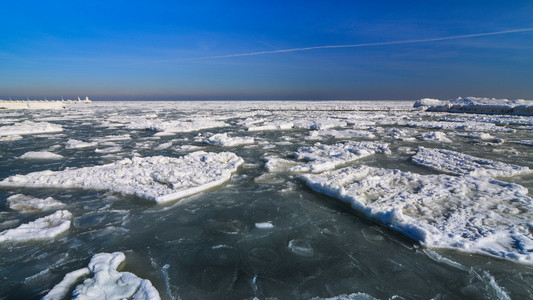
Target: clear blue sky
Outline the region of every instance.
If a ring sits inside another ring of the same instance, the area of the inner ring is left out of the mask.
[[[89,96],[94,99],[414,99],[425,97],[452,98],[460,96],[474,96],[533,99],[533,31],[429,42],[348,48],[324,49],[246,56],[200,59],[196,58],[314,46],[375,43],[405,40],[424,39],[533,27],[533,1],[293,1],[75,1],[3,1],[0,13],[0,98],[17,97],[43,98]]]

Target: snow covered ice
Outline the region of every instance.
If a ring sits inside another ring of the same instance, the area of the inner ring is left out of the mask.
[[[102,292],[111,297],[157,299],[527,299],[533,292],[532,192],[533,186],[533,116],[527,114],[528,101],[468,98],[449,102],[440,100],[402,101],[207,101],[99,102],[57,110],[0,111],[0,299],[38,299],[102,298]]]
[[[352,208],[379,223],[402,233],[428,247],[456,249],[467,252],[480,253],[518,261],[533,265],[533,236],[530,222],[533,217],[533,199],[527,196],[528,190],[521,186],[487,178],[464,176],[457,177],[446,175],[421,175],[401,171],[360,166],[347,168],[315,175],[302,175],[308,186],[314,190],[339,199],[349,204]]]
[[[119,193],[133,195],[160,203],[171,201],[191,195],[221,184],[229,179],[232,174],[244,160],[229,152],[217,153],[195,152],[179,158],[173,158],[158,156],[143,158],[136,157],[101,166],[89,167],[54,172],[49,170],[22,175],[17,175],[7,178],[0,182],[0,186],[49,187],[107,190]]]

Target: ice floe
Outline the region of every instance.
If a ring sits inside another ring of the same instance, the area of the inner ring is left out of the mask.
[[[55,209],[64,206],[65,204],[51,197],[48,197],[44,199],[34,197],[21,194],[16,194],[11,196],[6,199],[7,205],[10,209],[22,212],[32,212],[45,211]]]
[[[415,137],[420,140],[429,141],[442,142],[447,143],[451,143],[452,141],[448,138],[444,132],[429,132],[419,136]]]
[[[513,165],[487,159],[479,158],[453,151],[444,149],[434,149],[422,147],[419,147],[417,154],[412,157],[412,161],[417,164],[425,166],[446,173],[458,175],[466,174],[474,176],[507,177],[528,173],[532,171],[527,167]]]
[[[362,142],[355,142],[349,141],[349,142],[326,145],[317,142],[314,146],[309,146],[301,147],[294,153],[294,157],[301,161],[295,161],[286,159],[273,155],[264,157],[265,163],[265,168],[270,172],[308,172],[317,173],[327,170],[331,170],[343,165],[350,163],[362,158],[378,153],[390,154],[391,152],[386,143]]]
[[[471,97],[463,98],[460,97],[452,100],[443,101],[435,99],[429,99],[427,98],[416,101],[414,107],[419,107],[423,108],[427,111],[440,112],[449,112],[472,113],[495,114],[529,115],[533,115],[533,101],[486,98]]]
[[[341,130],[335,130],[329,129],[331,130],[322,130],[310,131],[309,136],[305,139],[314,140],[320,140],[326,137],[331,137],[337,139],[362,138],[367,138],[372,139],[376,137],[373,133],[366,130],[357,130],[353,129]]]
[[[230,147],[242,145],[246,145],[253,144],[254,142],[254,138],[252,137],[229,137],[227,133],[219,133],[221,134],[216,134],[204,140],[204,143],[221,146],[226,147]]]
[[[191,195],[221,184],[229,179],[231,175],[244,162],[241,158],[230,152],[215,153],[195,152],[185,156],[176,158],[157,156],[143,158],[137,157],[124,159],[111,164],[60,171],[45,171],[30,173],[26,175],[15,175],[7,178],[0,182],[0,186],[13,187],[42,187],[75,188],[102,190],[107,190],[124,194],[134,195],[160,203],[170,201]]]
[[[96,147],[98,144],[98,142],[85,142],[74,139],[69,139],[65,144],[65,148],[68,149],[79,149],[92,147]]]
[[[197,119],[199,120],[185,121],[172,121],[150,120],[139,120],[135,121],[125,127],[132,129],[145,129],[150,130],[157,131],[161,133],[170,135],[176,133],[189,132],[212,128],[223,127],[227,126],[228,124],[222,121],[213,120],[209,119]]]
[[[494,132],[514,132],[517,130],[496,125],[491,123],[475,122],[459,122],[437,121],[412,121],[405,124],[405,126],[417,128],[438,129],[445,130],[468,131]]]
[[[533,140],[524,140],[520,141],[516,141],[512,143],[514,143],[523,145],[532,146],[533,146]]]
[[[63,156],[58,154],[47,151],[30,151],[25,153],[19,157],[20,159],[31,160],[59,160],[64,158]]]
[[[152,300],[161,299],[158,292],[149,280],[140,278],[134,274],[129,272],[119,272],[117,269],[121,263],[125,260],[125,255],[121,252],[113,253],[99,253],[93,256],[88,267],[71,272],[65,275],[64,279],[50,290],[43,300],[59,300],[65,298],[74,284],[91,274],[94,277],[85,279],[82,284],[76,286],[72,294],[74,299],[125,299]]]
[[[396,170],[359,166],[316,174],[307,174],[302,176],[307,185],[313,190],[336,198],[351,205],[354,210],[383,225],[398,231],[430,248],[448,248],[468,252],[478,253],[528,264],[533,264],[533,234],[531,221],[533,217],[533,199],[527,196],[528,190],[519,185],[504,182],[487,177],[440,175],[422,175]]]
[[[0,242],[20,242],[35,241],[51,239],[61,234],[69,229],[71,222],[70,220],[72,216],[70,212],[66,210],[60,210],[50,215],[43,217],[31,222],[23,224],[16,228],[6,230],[0,233]]]
[[[15,135],[25,135],[41,133],[61,132],[64,129],[59,125],[46,122],[40,122],[26,121],[8,126],[0,126],[0,136]]]

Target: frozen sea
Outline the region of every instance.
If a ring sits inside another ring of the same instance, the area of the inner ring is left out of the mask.
[[[243,101],[177,102],[95,102],[85,105],[72,105],[63,110],[0,110],[0,299],[59,299],[103,297],[94,290],[119,298],[181,299],[533,299],[533,178],[533,116],[518,115],[430,112],[412,106],[415,101],[387,101],[261,102]]]

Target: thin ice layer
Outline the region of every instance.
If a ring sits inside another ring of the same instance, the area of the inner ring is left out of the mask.
[[[417,164],[425,166],[443,172],[457,175],[466,174],[474,176],[503,177],[508,177],[528,173],[532,171],[529,168],[486,159],[479,158],[453,151],[444,149],[434,149],[419,147],[417,154],[412,157],[412,161]]]
[[[317,174],[308,174],[302,176],[311,189],[339,199],[351,205],[353,209],[381,224],[402,233],[428,247],[456,249],[462,251],[483,254],[533,265],[533,238],[532,225],[533,214],[532,199],[527,196],[528,191],[525,187],[484,177],[440,175],[422,175],[395,170],[358,166]]]
[[[6,199],[7,204],[10,209],[22,212],[34,212],[45,211],[55,209],[64,206],[65,204],[51,197],[48,197],[44,199],[34,197],[21,194],[16,194],[11,196]]]
[[[23,242],[44,240],[53,238],[68,230],[70,227],[71,222],[70,220],[72,216],[70,212],[66,210],[60,210],[50,215],[25,224],[23,224],[16,228],[6,230],[0,233],[0,242]]]
[[[61,282],[54,287],[43,299],[50,300],[62,299],[66,296],[73,285],[82,278],[92,274],[92,278],[85,279],[84,282],[76,287],[72,294],[74,299],[141,299],[152,300],[161,299],[158,292],[149,280],[139,278],[135,274],[128,272],[120,272],[116,270],[125,259],[125,255],[121,252],[114,253],[101,253],[94,255],[89,264],[88,267],[68,273]]]
[[[225,133],[219,133],[221,134],[216,134],[204,140],[204,143],[221,146],[226,147],[230,147],[234,146],[243,145],[253,144],[254,142],[254,138],[252,137],[230,137]]]
[[[241,158],[230,152],[210,153],[199,151],[177,158],[157,156],[142,158],[138,157],[128,158],[106,165],[73,169],[69,169],[62,171],[46,171],[36,172],[25,175],[15,175],[7,178],[0,182],[0,186],[13,187],[42,187],[75,188],[102,190],[107,190],[124,194],[134,195],[161,203],[174,200],[191,195],[221,184],[230,179],[231,175],[244,162]]]
[[[60,132],[64,129],[59,125],[46,122],[39,122],[26,121],[8,126],[0,126],[0,136],[15,135],[24,135],[41,133]]]

